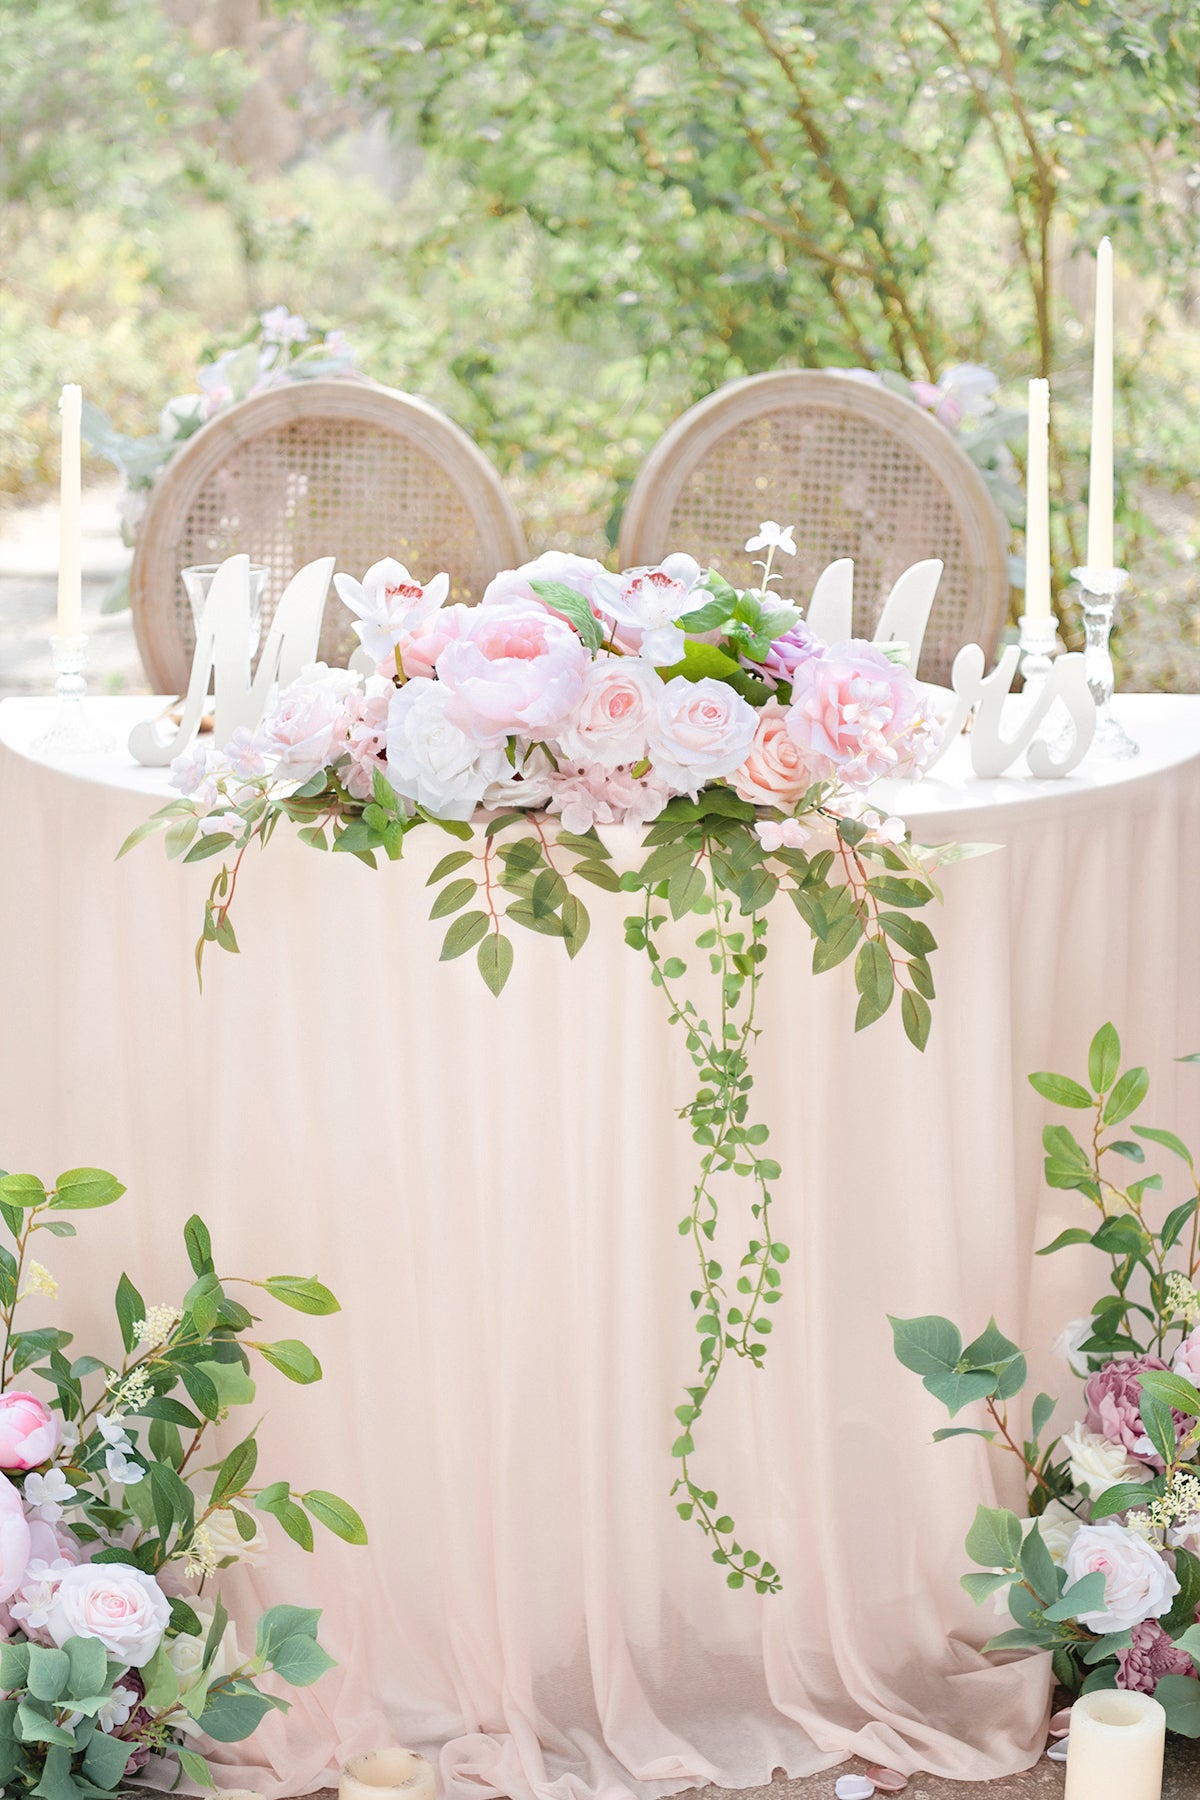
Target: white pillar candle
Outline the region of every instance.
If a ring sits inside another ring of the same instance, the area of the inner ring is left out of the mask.
[[[395,1748],[367,1752],[350,1759],[343,1770],[338,1787],[339,1800],[436,1800],[436,1787],[432,1767],[426,1759],[405,1749]]]
[[[1161,1704],[1146,1694],[1116,1690],[1098,1690],[1076,1699],[1071,1711],[1064,1800],[1161,1800],[1166,1714]]]
[[[1037,377],[1028,383],[1027,491],[1025,556],[1026,570],[1024,613],[1029,619],[1047,619],[1052,617],[1050,567],[1048,450],[1049,442],[1049,382]]]
[[[80,527],[81,491],[81,387],[76,384],[67,384],[62,390],[60,402],[61,422],[61,454],[57,632],[60,637],[78,637],[82,630]]]
[[[218,1790],[219,1800],[264,1800],[264,1796],[256,1790],[228,1789]]]
[[[1111,242],[1106,236],[1101,242],[1097,254],[1094,323],[1092,407],[1088,521],[1087,567],[1106,570],[1114,567],[1113,524],[1113,270]]]

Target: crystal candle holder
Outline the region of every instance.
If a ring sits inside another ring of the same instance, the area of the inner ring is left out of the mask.
[[[1033,617],[1023,613],[1019,620],[1019,647],[1021,651],[1021,672],[1025,692],[1031,699],[1051,673],[1053,656],[1057,646],[1057,624],[1053,615]]]
[[[1128,581],[1127,571],[1118,568],[1100,569],[1084,566],[1071,571],[1079,585],[1085,628],[1084,671],[1098,710],[1093,750],[1113,758],[1127,758],[1139,753],[1139,747],[1128,735],[1110,708],[1114,689],[1114,673],[1109,644],[1117,598]]]
[[[86,697],[87,637],[83,635],[65,637],[56,635],[50,638],[57,704],[52,725],[32,746],[37,753],[53,756],[67,756],[96,754],[113,749],[112,740],[89,719],[84,703]]]

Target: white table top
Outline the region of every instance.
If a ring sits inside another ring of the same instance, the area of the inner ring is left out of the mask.
[[[1120,762],[1090,753],[1075,771],[1063,779],[1039,780],[1029,776],[1022,758],[1001,778],[977,779],[970,767],[968,738],[960,736],[928,778],[921,781],[881,784],[875,791],[878,801],[919,827],[947,829],[964,814],[1000,811],[1007,821],[1032,808],[1094,799],[1101,791],[1142,781],[1200,756],[1200,695],[1135,694],[1117,696],[1113,706],[1129,734],[1140,746],[1140,755]],[[38,750],[38,740],[53,720],[55,701],[50,698],[11,698],[0,703],[0,745],[30,761],[60,769],[64,776],[145,794],[158,805],[173,797],[166,769],[149,769],[137,763],[127,749],[129,733],[139,721],[159,714],[170,703],[167,697],[121,696],[85,700],[89,718],[110,740],[112,748],[84,757],[57,759]]]

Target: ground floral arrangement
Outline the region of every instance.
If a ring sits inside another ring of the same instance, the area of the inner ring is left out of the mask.
[[[125,1354],[119,1366],[73,1350],[71,1333],[54,1327],[24,1328],[16,1320],[23,1301],[53,1299],[57,1283],[31,1252],[40,1241],[75,1236],[71,1214],[111,1205],[125,1190],[110,1174],[86,1167],[65,1172],[51,1188],[29,1173],[0,1178],[0,1213],[14,1246],[0,1249],[0,1620],[0,1786],[5,1794],[33,1793],[45,1800],[111,1796],[144,1767],[159,1786],[173,1785],[181,1772],[209,1790],[216,1787],[199,1743],[241,1741],[286,1700],[258,1685],[266,1672],[293,1688],[311,1684],[334,1664],[317,1640],[318,1612],[285,1604],[260,1616],[252,1651],[242,1646],[219,1594],[217,1576],[236,1561],[259,1559],[266,1548],[259,1520],[268,1514],[304,1549],[313,1549],[313,1519],[351,1543],[367,1542],[362,1522],[346,1501],[321,1489],[294,1495],[287,1480],[258,1480],[255,1430],[215,1461],[211,1429],[255,1398],[251,1352],[300,1384],[320,1379],[318,1359],[301,1341],[262,1341],[256,1319],[231,1289],[249,1286],[305,1314],[335,1313],[337,1299],[317,1280],[289,1276],[250,1281],[217,1276],[208,1230],[197,1216],[187,1221],[183,1237],[194,1278],[179,1306],[146,1302],[123,1274],[114,1301]]]
[[[573,959],[590,931],[582,884],[631,895],[625,940],[646,958],[698,1072],[697,1092],[683,1111],[699,1151],[699,1170],[680,1230],[695,1246],[699,1375],[679,1407],[677,1510],[700,1525],[731,1585],[777,1590],[776,1566],[741,1544],[713,1489],[694,1475],[696,1425],[727,1356],[762,1363],[788,1250],[772,1233],[771,1201],[781,1168],[766,1149],[769,1128],[751,1116],[756,1003],[767,951],[767,910],[784,897],[816,939],[812,965],[818,973],[854,957],[858,1029],[885,1015],[897,994],[907,1037],[921,1050],[931,1026],[933,932],[915,914],[940,895],[933,870],[964,849],[913,847],[900,820],[872,809],[865,793],[878,778],[918,773],[940,740],[927,690],[879,649],[859,640],[826,647],[774,590],[776,557],[796,553],[791,531],[768,521],[748,543],[762,581],[741,591],[685,554],[616,576],[592,560],[554,552],[493,579],[478,606],[448,605],[446,574],[423,586],[393,560],[335,582],[377,672],[367,677],[317,666],[281,694],[258,732],[239,731],[221,753],[197,743],[173,768],[182,796],[136,830],[122,850],[161,831],[170,857],[224,859],[206,903],[196,969],[208,945],[237,950],[231,911],[246,854],[288,818],[313,849],[398,860],[412,830],[433,825],[459,841],[431,872],[432,918],[447,920],[442,959],[474,953],[484,982],[499,995],[513,966],[512,927],[558,939]],[[730,1286],[714,1255],[720,1175],[742,1176],[749,1199],[744,1248]],[[711,1008],[687,990],[688,967],[663,935],[685,915],[697,918],[701,968],[715,978]],[[637,871],[617,874],[604,829],[639,827],[644,857]]]
[[[1122,1068],[1119,1035],[1107,1023],[1091,1042],[1086,1082],[1042,1072],[1029,1077],[1039,1095],[1089,1116],[1083,1143],[1063,1124],[1044,1128],[1045,1180],[1055,1188],[1079,1190],[1099,1216],[1093,1228],[1071,1227],[1039,1254],[1086,1244],[1101,1252],[1110,1265],[1109,1287],[1087,1316],[1070,1322],[1056,1345],[1083,1382],[1084,1417],[1043,1444],[1055,1403],[1043,1393],[1032,1402],[1029,1441],[1014,1437],[1007,1406],[1026,1386],[1026,1358],[992,1323],[965,1349],[958,1328],[942,1317],[892,1321],[897,1356],[955,1416],[967,1404],[983,1402],[987,1425],[945,1427],[935,1437],[978,1435],[1019,1458],[1028,1483],[1029,1517],[981,1506],[966,1542],[967,1554],[983,1569],[961,1578],[977,1603],[995,1594],[1015,1622],[985,1647],[1049,1649],[1057,1679],[1073,1693],[1116,1687],[1153,1694],[1165,1707],[1169,1730],[1200,1738],[1200,1293],[1200,1189],[1191,1152],[1172,1131],[1130,1123],[1149,1092],[1145,1067]],[[1162,1174],[1124,1175],[1144,1165],[1147,1145],[1164,1151],[1186,1171],[1187,1192],[1154,1227],[1147,1217],[1148,1197],[1163,1188]]]

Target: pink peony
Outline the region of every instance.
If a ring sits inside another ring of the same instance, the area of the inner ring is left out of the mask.
[[[704,784],[732,774],[745,760],[755,735],[758,715],[753,707],[725,683],[709,677],[693,682],[680,675],[662,686],[647,737],[657,776],[675,790],[696,796]]]
[[[433,679],[438,659],[447,645],[467,635],[476,610],[461,603],[437,608],[408,623],[400,632],[396,645],[404,675],[410,679]],[[395,654],[379,663],[379,674],[390,676],[395,673]]]
[[[827,647],[803,621],[799,621],[780,637],[774,640],[761,666],[765,673],[778,681],[793,682],[795,670],[802,664],[825,653]]]
[[[1132,1643],[1129,1648],[1117,1651],[1118,1669],[1116,1681],[1119,1688],[1152,1695],[1160,1678],[1168,1673],[1195,1677],[1196,1669],[1190,1656],[1176,1646],[1156,1620],[1147,1618],[1132,1627]]]
[[[28,1470],[50,1460],[61,1444],[62,1420],[31,1392],[11,1390],[0,1395],[0,1470]]]
[[[0,1602],[10,1601],[24,1581],[30,1559],[31,1541],[30,1530],[18,1488],[5,1476],[0,1474]]]
[[[788,731],[817,779],[840,780],[856,787],[919,768],[938,741],[939,727],[926,708],[922,690],[909,671],[891,663],[879,650],[864,641],[850,640],[804,662],[794,669],[792,703],[788,712]]]
[[[595,764],[608,769],[642,760],[646,756],[648,727],[662,689],[662,682],[649,666],[630,658],[600,657],[589,666],[583,696],[577,710],[557,734],[563,756],[571,763]]]
[[[499,747],[514,733],[534,741],[554,735],[581,703],[590,664],[588,653],[574,631],[555,616],[522,602],[477,607],[465,637],[448,645],[438,657],[437,675],[452,699],[445,716],[481,747]]]
[[[348,736],[349,766],[344,772],[345,785],[352,796],[361,800],[369,800],[373,793],[373,775],[375,771],[385,772],[386,741],[390,699],[395,690],[391,682],[375,677],[369,679],[366,693],[356,692],[348,695],[345,704],[345,716]]]
[[[29,1522],[31,1559],[40,1560],[48,1564],[63,1560],[74,1566],[84,1560],[90,1553],[78,1537],[62,1522],[49,1523],[40,1518],[31,1518]]]
[[[327,765],[332,758],[343,717],[343,699],[332,685],[299,681],[282,691],[264,721],[257,742],[266,755],[277,759],[274,772],[279,779],[303,783]]]
[[[1161,1472],[1164,1466],[1147,1437],[1140,1410],[1142,1391],[1137,1378],[1140,1372],[1165,1369],[1168,1365],[1153,1355],[1126,1355],[1114,1359],[1093,1373],[1086,1382],[1084,1392],[1088,1407],[1085,1421],[1088,1429],[1102,1434],[1111,1442],[1122,1445],[1128,1453],[1148,1463]],[[1174,1414],[1177,1430],[1184,1425],[1184,1415]]]
[[[625,765],[608,771],[598,765],[569,765],[564,763],[547,777],[550,793],[546,811],[561,815],[563,824],[569,832],[583,833],[594,825],[627,824],[641,825],[657,817],[670,797],[670,790],[652,772],[636,779]]]
[[[600,609],[596,601],[597,581],[613,580],[601,563],[594,559],[557,551],[549,551],[515,569],[498,572],[483,593],[482,606],[508,605],[517,601],[555,611],[533,591],[532,581],[556,581],[575,590],[586,600],[593,613],[600,617]]]
[[[171,1615],[166,1595],[151,1576],[125,1563],[82,1564],[63,1573],[48,1611],[47,1628],[54,1642],[61,1647],[75,1636],[95,1638],[122,1664],[139,1668],[145,1666],[158,1648]]]
[[[758,712],[754,738],[746,758],[731,779],[740,797],[756,805],[775,806],[785,809],[795,805],[812,784],[814,777],[788,731],[786,709],[772,700]]]

